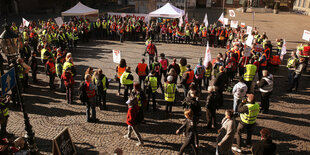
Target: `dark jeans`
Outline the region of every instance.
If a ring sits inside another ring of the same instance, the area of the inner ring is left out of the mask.
[[[238,147],[240,148],[241,146],[241,142],[242,138],[241,135],[244,130],[246,131],[247,135],[246,144],[251,144],[251,140],[253,131],[255,124],[256,123],[252,124],[247,124],[240,122],[239,123],[239,124],[237,128],[237,135],[236,139]]]
[[[100,110],[102,110],[106,108],[106,91],[102,91],[102,92],[98,94],[98,102]]]
[[[120,93],[121,87],[120,79],[118,79],[118,93]]]
[[[157,84],[161,90],[163,94],[164,92],[164,91],[161,80],[161,75],[157,76]]]
[[[297,91],[299,84],[299,80],[301,76],[301,74],[297,74],[299,75],[295,75],[293,78],[293,83],[290,88],[291,90],[295,87],[296,92]]]
[[[37,75],[36,71],[32,71],[32,78],[34,83],[37,82]]]
[[[295,70],[288,70],[288,80],[289,86],[290,88],[293,84],[294,78]]]
[[[195,79],[195,84],[198,85],[199,91],[203,90],[202,89],[202,80],[204,79]]]
[[[125,88],[124,93],[124,101],[127,101],[128,99],[128,95],[129,97],[128,90],[131,94],[131,92],[133,88],[133,84],[129,84],[131,85],[124,85]]]
[[[265,93],[261,92],[261,110],[264,112],[268,112],[269,111],[270,101],[269,99],[271,94],[273,93],[271,92]]]
[[[221,107],[223,106],[224,99],[223,98],[223,90],[218,90],[217,92],[219,101],[218,102],[218,106]]]
[[[171,102],[165,101],[166,103],[166,114],[171,113],[172,113],[172,107],[174,102]]]
[[[73,85],[70,85],[66,86],[66,99],[68,104],[72,104],[73,102],[73,94],[72,96],[73,92]]]
[[[141,88],[143,88],[144,90],[145,80],[146,76],[139,76],[139,82],[141,86]]]
[[[154,111],[156,108],[156,96],[157,92],[154,92],[154,93],[151,91],[149,91],[148,97],[147,108],[148,111],[149,107],[149,103],[152,97],[152,105]]]
[[[5,116],[5,120],[4,121],[1,125],[1,129],[0,133],[2,133],[3,134],[7,132],[6,129],[8,121],[8,116]]]
[[[216,126],[216,109],[206,109],[206,113],[207,127],[211,127],[211,125]]]
[[[49,84],[50,88],[54,88],[54,85],[55,75],[49,75]]]
[[[210,79],[211,81],[211,76],[209,77],[205,77],[205,75],[203,80],[204,82],[204,86],[207,91],[208,89]]]
[[[184,98],[187,97],[188,92],[189,90],[189,86],[186,84],[182,84],[182,87],[184,91]]]
[[[253,93],[255,92],[250,92],[250,88],[251,88],[252,81],[245,81],[244,83],[246,84],[248,89],[247,88],[247,93]]]
[[[179,151],[178,155],[182,155],[184,151],[184,149],[190,145],[191,146],[193,150],[195,155],[198,155],[198,151],[195,145],[194,138],[189,138],[191,139],[187,138],[186,138],[185,142],[181,147],[180,151]]]
[[[90,118],[95,119],[96,119],[96,101],[95,97],[91,97],[93,98],[88,98],[88,100],[86,104],[87,107],[86,112],[87,121],[90,121]],[[91,114],[91,118],[90,115],[90,109],[92,110]]]

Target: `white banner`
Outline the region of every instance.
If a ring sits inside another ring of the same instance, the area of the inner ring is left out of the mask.
[[[220,22],[223,24],[224,24],[224,13],[222,13],[218,20]]]
[[[121,54],[119,50],[113,50],[113,62],[116,63],[120,63],[121,58]]]
[[[230,17],[235,17],[235,13],[234,10],[229,10],[229,13]]]
[[[206,27],[208,26],[208,20],[207,13],[205,13],[204,21],[202,22],[204,22]]]
[[[29,22],[24,18],[22,18],[23,23],[23,27],[26,27],[24,26],[28,27],[29,26]]]
[[[302,38],[303,40],[310,41],[310,31],[304,30],[304,32]]]
[[[204,62],[204,66],[207,67],[208,63],[211,62],[211,58],[212,60],[211,56],[211,52],[209,48],[209,42],[207,42],[206,52],[205,55]]]
[[[254,39],[253,35],[249,35],[246,41],[246,45],[251,47],[252,45],[253,39]]]
[[[231,23],[231,27],[234,28],[238,28],[238,21],[233,21],[232,19]]]
[[[109,17],[110,16],[114,16],[118,18],[125,17],[132,17],[136,19],[134,20],[144,20],[142,21],[147,22],[148,20],[148,14],[144,14],[130,13],[120,13],[108,12]]]
[[[228,18],[224,18],[224,25],[228,25],[229,23],[229,19]]]
[[[251,26],[247,26],[247,33],[245,34],[252,35],[252,27]]]
[[[61,27],[63,25],[63,21],[61,17],[58,17],[54,19],[58,26]]]

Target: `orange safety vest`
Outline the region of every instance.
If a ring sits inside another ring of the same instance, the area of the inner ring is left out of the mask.
[[[147,64],[141,63],[139,63],[137,67],[138,69],[138,76],[146,76],[146,72]]]
[[[207,31],[202,31],[202,37],[206,38],[207,36]]]
[[[190,71],[186,71],[186,74],[190,75],[189,76],[186,82],[188,84],[192,83],[193,81],[194,83],[194,71],[192,70]]]
[[[269,48],[268,48],[264,50],[264,52],[266,55],[266,59],[269,60],[270,59],[270,55],[271,53]],[[267,56],[267,51],[269,51],[269,54]]]
[[[118,78],[120,78],[125,71],[126,69],[126,67],[122,67],[118,66]]]
[[[235,51],[235,54],[236,52],[238,56],[237,61],[239,62],[241,54],[239,50]]]
[[[55,64],[52,62],[48,61],[47,64],[48,66],[49,64],[49,70],[52,74],[56,74]]]
[[[168,30],[171,35],[172,32],[172,28],[170,26]]]
[[[198,26],[195,26],[194,28],[194,32],[195,34],[198,33],[198,28],[199,30]]]
[[[267,66],[267,56],[265,52],[262,56],[262,57],[265,56],[266,58],[266,60],[262,63],[259,65],[263,66]]]

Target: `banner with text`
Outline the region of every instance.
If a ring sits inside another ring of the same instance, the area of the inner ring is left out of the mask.
[[[147,22],[148,20],[148,14],[144,14],[130,13],[120,13],[108,12],[108,15],[113,17],[114,16],[117,18],[125,17],[129,18],[127,17],[131,17],[135,19],[136,20],[144,20],[142,21]]]

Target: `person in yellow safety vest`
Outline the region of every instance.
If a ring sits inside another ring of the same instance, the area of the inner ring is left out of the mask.
[[[108,35],[108,22],[105,21],[107,20],[103,20],[102,24],[103,34],[104,39],[107,39]]]
[[[130,97],[128,98],[135,98],[137,102],[137,104],[139,108],[139,112],[142,112],[143,114],[143,110],[146,102],[146,96],[144,92],[145,91],[142,91],[140,83],[135,82],[133,85],[133,89],[131,93],[130,92]]]
[[[182,86],[184,90],[184,97],[186,97],[188,93],[190,84],[193,82],[194,82],[194,76],[195,76],[194,72],[190,67],[192,66],[188,65],[186,67],[187,69],[185,73],[183,74],[181,82]]]
[[[211,74],[212,76],[212,71],[213,67],[211,62],[208,62],[207,66],[205,68],[205,74],[203,78],[205,79],[203,79],[204,81],[204,86],[206,90],[207,90],[209,86],[209,82],[210,82],[212,78]]]
[[[152,99],[152,103],[153,111],[154,111],[158,110],[156,108],[156,98],[158,86],[157,77],[155,75],[155,71],[152,71],[146,79],[145,82],[147,86],[148,101],[147,104],[147,111],[149,108],[149,104],[151,97]]]
[[[76,75],[76,71],[72,62],[73,62],[73,60],[71,56],[70,59],[69,57],[65,63],[64,62],[62,73],[66,71],[65,70],[68,68],[71,68],[72,76],[75,76]]]
[[[105,110],[107,109],[106,102],[107,89],[109,88],[109,81],[107,77],[103,73],[102,69],[99,69],[98,71],[99,75],[98,73],[98,78],[95,78],[95,84],[97,85],[98,91],[98,101],[100,110]]]
[[[145,83],[145,79],[149,72],[147,65],[146,63],[145,65],[145,60],[143,57],[141,60],[141,63],[138,63],[138,64],[135,71],[136,71],[136,72],[139,77],[139,83],[142,84],[143,88],[144,88]]]
[[[72,49],[73,43],[73,33],[68,29],[67,28],[66,37],[68,41],[68,46],[71,50]]]
[[[29,36],[27,31],[25,30],[24,29],[23,36],[24,41],[28,41],[29,40]]]
[[[11,30],[15,33],[18,34],[19,29],[17,28],[19,27],[17,27],[15,22],[12,22]]]
[[[231,148],[233,149],[233,150],[238,152],[241,153],[241,137],[242,131],[246,130],[247,135],[246,144],[246,145],[250,145],[251,143],[252,134],[256,123],[256,120],[260,110],[260,108],[259,104],[254,102],[254,94],[248,94],[246,99],[238,106],[238,112],[239,110],[241,120],[237,128],[237,139],[236,137],[237,145],[239,146]]]
[[[125,72],[124,72],[120,78],[120,82],[123,86],[124,84],[125,89],[124,94],[124,101],[127,101],[128,99],[128,92],[129,90],[131,94],[131,92],[133,87],[133,82],[134,78],[132,74],[131,73],[131,68],[129,67],[127,67]]]
[[[168,76],[167,78],[167,82],[165,82],[164,87],[165,96],[166,108],[166,117],[168,118],[169,115],[172,116],[172,105],[175,101],[176,84],[173,83],[172,80],[173,82],[173,78],[172,76]]]
[[[9,110],[8,105],[11,99],[11,98],[8,94],[5,98],[1,98],[0,101],[0,115],[4,116],[3,117],[3,122],[1,124],[1,128],[0,135],[5,136],[7,133],[6,127],[7,127],[8,120],[9,114]]]
[[[97,20],[94,25],[95,27],[95,34],[97,35],[95,35],[97,39],[100,39],[101,35],[101,23],[100,19],[97,19]]]
[[[183,75],[186,71],[187,60],[185,58],[181,58],[180,61],[179,65],[180,71],[180,75],[179,73],[180,79],[181,79]]]
[[[283,39],[276,39],[277,45],[277,55],[280,55],[281,53],[282,48],[283,44]]]
[[[66,47],[67,39],[65,35],[62,30],[61,30],[57,37],[59,46],[63,49],[67,48]]]
[[[120,91],[121,87],[120,79],[122,75],[125,71],[127,66],[126,61],[125,59],[121,59],[120,62],[120,64],[116,67],[116,71],[115,80],[118,81],[118,92],[117,96],[120,96],[121,95]]]
[[[254,61],[252,58],[249,63],[249,64],[246,65],[245,69],[245,73],[243,77],[244,80],[246,85],[247,85],[248,88],[251,88],[252,81],[253,81],[256,74],[257,67],[255,67],[257,66],[253,64],[254,62]],[[247,92],[250,92],[250,89],[248,89]]]
[[[76,49],[77,45],[79,39],[79,35],[76,29],[74,29],[73,34],[73,45]]]
[[[191,32],[189,26],[186,26],[185,29],[185,42],[186,44],[190,44],[190,40]]]
[[[293,82],[294,73],[298,65],[298,59],[295,51],[292,51],[291,56],[288,60],[287,62],[287,66],[286,66],[288,69],[288,78],[289,84],[292,84]]]

